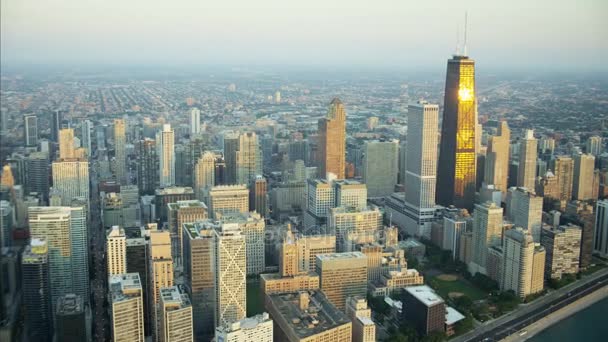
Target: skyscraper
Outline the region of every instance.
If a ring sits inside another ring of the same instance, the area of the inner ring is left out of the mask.
[[[171,242],[169,230],[153,229],[150,232],[149,254],[149,286],[150,292],[149,296],[150,303],[149,307],[152,312],[152,330],[155,341],[161,341],[162,332],[160,326],[161,322],[160,317],[162,313],[160,305],[161,288],[169,287],[173,286],[174,279],[173,276],[173,263],[171,251]]]
[[[79,201],[72,201],[70,209],[70,230],[71,256],[73,284],[73,293],[80,296],[86,305],[89,301],[89,259],[88,254],[89,252],[87,214],[88,209],[86,203]]]
[[[340,310],[344,310],[346,305],[346,299],[351,296],[358,296],[365,297],[367,293],[367,258],[362,252],[351,252],[347,253],[337,253],[317,255],[317,270],[320,277],[320,287],[323,292],[331,303]]]
[[[161,341],[166,342],[190,342],[194,341],[193,328],[192,306],[188,296],[183,287],[173,286],[166,288],[162,288],[160,294],[161,303],[160,305],[162,313],[161,314]]]
[[[75,342],[87,341],[87,330],[85,318],[85,307],[82,297],[74,294],[67,294],[58,300],[55,319],[56,325],[56,341]]]
[[[586,153],[595,156],[596,158],[601,155],[602,151],[602,137],[598,136],[593,136],[589,137],[586,143]]]
[[[126,274],[109,276],[108,284],[110,295],[110,312],[112,331],[112,340],[118,342],[144,342],[144,321],[143,308],[142,285],[138,273],[128,273]]]
[[[223,138],[223,149],[226,169],[225,180],[225,184],[237,184],[237,153],[239,146],[239,132],[229,131],[224,133]]]
[[[157,153],[155,140],[146,138],[144,140],[140,140],[137,145],[137,173],[138,187],[141,195],[152,195],[159,184],[159,178],[158,174],[159,170],[159,162]]]
[[[586,200],[593,199],[594,185],[594,179],[595,157],[591,154],[577,154],[574,159],[573,186],[572,193],[573,191],[573,198],[577,200]]]
[[[171,128],[171,124],[164,124],[162,131],[157,132],[156,137],[157,154],[159,161],[159,184],[161,188],[167,187],[175,185],[175,169],[174,132]]]
[[[491,184],[505,195],[507,191],[507,185],[509,161],[510,133],[510,130],[506,121],[501,121],[498,127],[497,134],[488,138],[488,148],[486,153],[485,174],[484,179],[487,184]]]
[[[109,276],[127,273],[126,260],[127,256],[126,247],[126,238],[124,229],[118,226],[113,226],[107,234],[106,243],[107,272]]]
[[[328,173],[334,174],[337,179],[345,179],[345,169],[346,165],[345,161],[346,145],[346,112],[343,104],[337,97],[331,101],[327,117],[319,119],[318,125],[319,137],[319,176],[326,179]]]
[[[369,141],[365,143],[364,151],[363,172],[363,181],[367,187],[369,197],[385,197],[395,192],[395,185],[397,184],[398,170],[398,141]]]
[[[60,160],[52,163],[52,169],[53,189],[60,195],[62,205],[70,205],[71,201],[76,197],[84,198],[88,200],[89,196],[89,165],[88,160],[68,159],[66,160]]]
[[[475,62],[467,56],[456,55],[448,61],[446,77],[443,119],[442,124],[440,152],[438,166],[436,194],[438,203],[445,206],[454,205],[460,208],[472,209],[475,195],[476,171],[476,152],[477,109],[475,87]]]
[[[248,133],[241,134],[239,138],[239,148],[236,155],[237,179],[237,184],[248,184],[257,175],[262,175],[262,155],[258,141],[257,136],[254,132],[246,132]]]
[[[574,161],[572,158],[565,156],[558,156],[555,160],[555,174],[557,178],[559,198],[558,199],[560,203],[560,209],[564,209],[569,201],[572,199],[572,195],[574,174]]]
[[[214,153],[208,151],[204,152],[198,160],[195,166],[194,177],[194,189],[197,199],[201,201],[208,202],[206,198],[210,190],[215,184],[215,160],[216,158]]]
[[[114,138],[115,160],[115,168],[116,178],[119,183],[124,185],[128,184],[128,174],[126,162],[126,132],[125,121],[122,119],[114,119]]]
[[[59,143],[60,130],[62,127],[63,119],[62,112],[59,110],[55,110],[52,115],[51,122],[51,138],[53,142]]]
[[[195,222],[201,220],[206,219],[208,215],[208,211],[207,206],[203,202],[196,200],[184,200],[168,204],[168,221],[171,237],[172,248],[171,249],[174,262],[178,265],[182,265],[183,247],[182,239],[183,239],[182,227],[184,223]]]
[[[86,148],[87,149],[87,153],[90,157],[91,156],[93,151],[92,150],[91,140],[92,122],[89,120],[84,120],[81,125],[81,133],[82,141],[81,143],[82,147]]]
[[[608,200],[601,200],[597,202],[596,209],[595,229],[593,249],[594,253],[598,253],[601,257],[608,257]]]
[[[46,240],[42,239],[32,238],[30,245],[26,246],[21,258],[22,293],[23,303],[25,310],[25,330],[30,341],[52,341],[53,322],[50,287],[51,286],[49,271],[48,248]]]
[[[543,202],[543,198],[537,195],[532,191],[522,187],[518,188],[510,188],[507,197],[507,217],[513,222],[515,226],[524,228],[529,230],[534,239],[535,242],[540,242],[542,222]]]
[[[26,193],[30,193],[35,192],[41,194],[44,202],[48,201],[49,193],[49,179],[48,175],[50,174],[49,165],[49,157],[47,153],[41,152],[33,152],[25,160],[25,169],[29,179],[25,182]]]
[[[268,185],[266,179],[261,175],[257,175],[251,180],[250,187],[250,211],[255,211],[263,217],[267,216],[268,208],[268,202],[267,189]]]
[[[75,158],[74,135],[74,130],[71,128],[66,128],[59,131],[59,160],[71,159]]]
[[[537,139],[534,138],[533,130],[526,130],[524,139],[520,142],[519,163],[517,178],[517,186],[526,188],[531,191],[535,188],[537,153]]]
[[[545,276],[548,279],[561,279],[564,274],[575,274],[579,272],[581,244],[581,238],[582,232],[581,227],[569,224],[570,225],[562,225],[556,228],[552,227],[548,229],[542,229],[541,238],[541,244],[545,249],[546,253]]]
[[[545,261],[546,253],[543,247],[534,243],[532,236],[528,230],[518,227],[506,231],[504,236],[502,274],[501,289],[505,291],[509,290],[513,290],[519,297],[523,298],[531,294],[537,293],[542,291],[544,287],[544,283]]]
[[[489,247],[501,244],[501,238],[503,223],[503,209],[492,202],[488,202],[483,204],[476,204],[473,216],[473,262],[469,267],[471,274],[478,272],[485,274],[485,270],[487,255],[488,246]]]
[[[191,136],[201,133],[200,115],[201,113],[199,109],[197,108],[191,108],[190,111],[190,132]]]
[[[214,229],[214,261],[215,283],[215,300],[216,304],[215,323],[216,327],[222,325],[229,324],[240,320],[246,317],[246,246],[245,237],[240,230],[238,224],[232,223],[230,224],[221,224]]]
[[[38,142],[38,120],[37,116],[33,115],[24,115],[24,134],[25,146],[29,147],[33,147],[37,146]]]

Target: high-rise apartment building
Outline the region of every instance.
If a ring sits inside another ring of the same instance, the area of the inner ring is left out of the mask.
[[[365,143],[364,149],[363,172],[363,181],[367,187],[369,197],[385,197],[395,192],[395,187],[398,181],[398,141],[369,141]]]
[[[221,217],[222,214],[227,214],[236,212],[247,213],[249,210],[249,191],[245,185],[227,185],[225,186],[215,186],[210,191],[209,216],[217,219]]]
[[[437,203],[446,206],[453,205],[457,207],[472,210],[475,195],[476,171],[476,156],[477,108],[475,86],[475,62],[467,56],[457,55],[448,61],[446,77],[443,120],[441,134],[441,142],[438,166],[436,193]]]
[[[603,257],[608,257],[608,200],[599,200],[596,205],[596,211],[594,236],[593,249],[594,253],[597,253]]]
[[[586,143],[586,153],[595,156],[596,158],[600,156],[602,153],[602,137],[598,136],[593,136],[589,137]]]
[[[87,160],[69,159],[57,161],[52,163],[52,172],[53,188],[60,196],[62,205],[69,205],[75,197],[89,199],[89,164]]]
[[[38,120],[37,116],[33,115],[24,115],[24,138],[26,147],[33,147],[37,146],[38,142]]]
[[[160,326],[161,313],[160,300],[160,289],[173,286],[174,279],[173,275],[173,263],[171,251],[171,239],[169,230],[153,229],[150,231],[149,248],[149,269],[148,273],[149,277],[149,287],[150,293],[148,297],[150,301],[149,308],[152,312],[152,332],[156,342],[161,341],[162,332]]]
[[[21,260],[22,294],[23,305],[25,310],[25,329],[27,336],[30,341],[51,341],[53,334],[53,320],[50,287],[50,283],[48,245],[45,239],[32,238],[29,245],[25,247]]]
[[[216,328],[215,337],[216,341],[231,342],[273,342],[273,322],[267,312],[251,317],[245,318],[239,321]]]
[[[559,198],[558,199],[560,203],[560,209],[564,209],[569,201],[572,199],[572,195],[574,174],[574,161],[572,158],[565,156],[558,156],[555,160],[555,174],[557,178]]]
[[[500,283],[503,291],[512,290],[521,298],[543,291],[544,286],[544,278],[546,253],[543,247],[535,243],[529,231],[523,228],[517,227],[506,231],[504,239],[503,252],[502,281]]]
[[[75,158],[74,135],[74,130],[71,128],[64,128],[59,131],[59,159],[71,159]]]
[[[517,188],[510,188],[507,197],[507,217],[512,221],[515,226],[524,228],[529,230],[533,237],[535,242],[540,242],[542,222],[543,204],[543,198],[536,195],[533,191],[522,187]]]
[[[347,253],[341,253],[323,254],[317,255],[317,272],[320,277],[320,288],[334,306],[341,310],[345,310],[346,298],[353,296],[360,296],[365,297],[367,292],[367,258],[362,252],[349,252]]]
[[[160,293],[161,327],[161,342],[194,342],[192,307],[190,300],[184,288],[176,286],[165,288],[161,288]]]
[[[143,302],[142,290],[143,286],[137,273],[128,273],[126,274],[109,276],[109,292],[110,312],[112,332],[112,340],[118,342],[144,342],[144,325]]]
[[[162,131],[157,132],[156,137],[157,154],[159,162],[159,186],[162,188],[175,185],[175,157],[174,134],[170,124],[164,124]]]
[[[140,140],[137,144],[137,173],[138,187],[141,195],[153,195],[155,190],[159,185],[159,161],[157,153],[156,144],[155,140],[147,138]]]
[[[594,180],[595,158],[592,154],[577,154],[574,159],[573,186],[572,193],[575,200],[588,200],[594,198]]]
[[[337,97],[331,101],[327,117],[319,119],[318,125],[319,139],[319,176],[326,179],[328,173],[332,173],[337,179],[344,179],[346,165],[345,161],[346,147],[346,111],[344,105]]]
[[[506,121],[501,121],[498,127],[497,134],[488,138],[488,146],[486,154],[485,171],[484,179],[487,184],[491,184],[505,195],[508,187],[507,183],[509,162],[510,130]]]
[[[194,189],[197,199],[201,201],[208,202],[208,193],[211,188],[215,186],[215,163],[216,157],[214,153],[208,151],[203,153],[196,163],[194,173]]]
[[[229,131],[224,133],[223,138],[223,150],[226,169],[225,180],[225,184],[229,184],[229,185],[237,183],[237,153],[239,146],[239,132]]]
[[[190,135],[193,136],[201,133],[201,123],[200,116],[201,112],[200,109],[196,108],[191,108],[190,111]]]
[[[56,340],[64,342],[79,342],[88,340],[85,316],[85,307],[82,297],[74,294],[67,294],[59,299],[55,316],[55,320]]]
[[[234,223],[228,224],[220,224],[213,229],[214,237],[214,263],[213,263],[215,275],[215,301],[216,305],[215,320],[215,326],[229,324],[240,320],[246,317],[246,242],[245,235],[241,233],[238,224]]]
[[[115,161],[115,171],[116,179],[119,183],[123,185],[128,184],[128,175],[126,155],[126,125],[124,119],[114,119],[114,139]]]
[[[119,226],[113,226],[107,234],[106,243],[107,272],[109,276],[127,273],[126,260],[127,262],[126,238],[124,229]]]
[[[546,279],[561,279],[564,274],[575,274],[579,272],[581,236],[583,232],[579,226],[571,225],[563,225],[556,228],[542,229],[541,244],[544,248],[546,252],[545,275]]]
[[[257,136],[254,132],[247,132],[239,136],[239,143],[238,150],[236,153],[236,172],[237,178],[236,180],[237,184],[249,184],[254,177],[262,174],[262,155]]]
[[[534,138],[534,134],[533,130],[526,130],[524,137],[520,143],[519,160],[519,164],[517,176],[517,187],[524,187],[531,191],[535,189],[537,154],[537,147],[538,141]]]
[[[485,274],[485,269],[488,247],[501,244],[503,221],[503,209],[492,202],[487,202],[483,204],[476,204],[473,216],[473,262],[469,265],[469,269],[472,274],[479,272]]]

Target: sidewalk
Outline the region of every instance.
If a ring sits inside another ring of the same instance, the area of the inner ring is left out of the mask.
[[[557,311],[513,334],[501,341],[508,342],[523,341],[528,339],[554,324],[586,308],[603,299],[608,297],[608,286],[606,286],[596,291]],[[524,331],[526,331],[525,335],[519,336]]]

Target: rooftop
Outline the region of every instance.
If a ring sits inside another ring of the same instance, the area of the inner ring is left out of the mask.
[[[445,316],[447,325],[451,325],[465,318],[466,317],[453,308],[447,305],[446,310],[446,316]]]
[[[406,287],[405,290],[419,301],[428,307],[443,303],[444,303],[443,299],[438,295],[429,286],[425,285],[417,286]]]
[[[169,203],[167,204],[170,209],[175,210],[182,208],[188,208],[197,207],[207,209],[207,207],[205,203],[197,200],[186,200],[182,201],[178,201],[174,203]]]
[[[127,274],[114,275],[110,276],[108,281],[109,285],[109,289],[112,297],[112,302],[117,302],[127,300],[132,298],[134,294],[137,296],[141,296],[142,286],[138,273],[125,273]]]
[[[190,194],[194,192],[192,188],[190,187],[178,187],[174,186],[172,187],[168,187],[160,189],[156,189],[155,191],[155,195],[157,196],[177,194]]]
[[[83,301],[81,297],[75,294],[67,294],[59,298],[57,304],[57,315],[71,315],[76,314],[83,313]]]
[[[187,294],[185,289],[181,286],[174,286],[166,288],[160,288],[160,296],[162,301],[165,305],[169,305],[176,306],[180,308],[187,307],[191,305],[190,300]]]

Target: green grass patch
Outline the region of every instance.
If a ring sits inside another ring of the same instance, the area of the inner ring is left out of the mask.
[[[487,294],[473,285],[459,277],[457,280],[451,281],[442,280],[436,276],[429,281],[429,285],[438,292],[439,295],[445,299],[449,298],[449,293],[454,292],[461,293],[470,298],[474,301],[486,298]]]
[[[258,279],[247,279],[246,294],[246,304],[247,318],[264,312],[264,301],[259,281]]]

